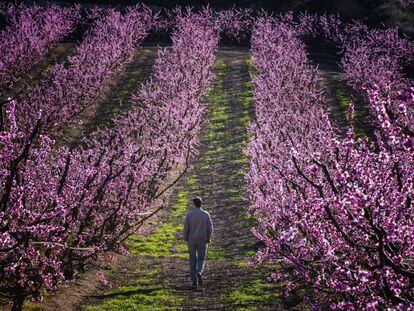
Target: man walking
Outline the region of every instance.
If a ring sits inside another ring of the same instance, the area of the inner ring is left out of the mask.
[[[183,236],[188,245],[190,266],[190,270],[192,285],[192,289],[196,289],[203,284],[202,274],[204,269],[206,252],[207,250],[207,244],[210,243],[212,235],[213,227],[210,214],[201,208],[202,202],[200,197],[193,198],[193,207],[192,211],[188,213],[184,225]]]

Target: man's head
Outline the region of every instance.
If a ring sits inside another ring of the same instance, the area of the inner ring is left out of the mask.
[[[193,203],[195,207],[200,208],[202,204],[202,200],[201,197],[196,197],[193,199]]]

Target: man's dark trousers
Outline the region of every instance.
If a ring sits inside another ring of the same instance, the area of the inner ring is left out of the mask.
[[[208,244],[207,243],[199,242],[190,242],[189,240],[188,245],[189,252],[190,270],[191,278],[193,285],[197,284],[197,275],[198,273],[202,274],[204,270],[205,262],[205,258],[208,246]]]

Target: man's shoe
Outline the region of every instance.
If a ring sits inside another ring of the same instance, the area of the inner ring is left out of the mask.
[[[203,281],[201,273],[198,273],[197,276],[197,278],[199,286],[202,286],[203,285]]]
[[[198,289],[198,285],[196,284],[192,284],[192,287],[191,285],[190,290],[197,290]]]

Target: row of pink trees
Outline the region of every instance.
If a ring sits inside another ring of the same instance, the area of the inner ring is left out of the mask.
[[[132,55],[156,24],[158,17],[144,6],[130,8],[123,14],[114,10],[108,10],[86,34],[84,39],[77,47],[74,55],[69,57],[65,63],[58,63],[53,66],[39,84],[28,94],[19,99],[19,103],[16,107],[15,115],[20,125],[28,128],[34,125],[40,112],[43,120],[42,130],[58,130],[69,123],[75,121],[86,108],[97,102],[108,88],[108,81],[116,73],[131,59]]]
[[[52,291],[61,283],[69,280],[87,264],[96,262],[102,253],[109,251],[122,251],[124,241],[130,234],[141,231],[144,220],[152,214],[146,214],[153,200],[161,195],[169,186],[163,181],[174,166],[185,164],[191,150],[195,143],[205,105],[201,102],[212,76],[211,70],[219,32],[210,12],[206,11],[201,14],[189,12],[177,17],[177,22],[172,38],[173,48],[160,50],[151,81],[135,96],[134,105],[130,112],[116,118],[113,127],[96,132],[80,146],[55,148],[53,139],[43,129],[50,126],[50,115],[56,120],[67,120],[70,111],[67,107],[78,110],[76,105],[59,105],[65,109],[58,109],[44,101],[44,107],[31,117],[32,122],[25,123],[24,115],[17,113],[20,103],[13,101],[7,105],[7,122],[0,138],[1,165],[0,170],[1,189],[0,226],[0,295],[11,298],[15,311],[20,309],[26,296],[40,298],[43,286]],[[106,51],[107,44],[105,38],[95,47],[94,51]],[[110,30],[109,35],[134,37],[138,32],[117,34]],[[122,18],[115,13],[111,14],[115,24]],[[91,71],[82,81],[95,78]]]
[[[414,82],[405,75],[405,66],[414,65],[414,45],[413,41],[405,37],[400,36],[397,29],[393,28],[387,29],[370,29],[366,26],[360,23],[356,23],[352,25],[347,25],[341,29],[343,34],[341,42],[344,54],[341,62],[341,66],[348,84],[365,97],[366,102],[370,101],[369,91],[374,90],[382,95],[386,97],[401,90],[406,90],[409,86],[413,86]],[[396,101],[386,106],[386,114],[395,121],[395,125],[399,126],[406,134],[414,135],[414,108],[412,105],[405,106]],[[378,116],[374,106],[369,105],[372,116],[376,125]]]
[[[372,29],[360,22],[355,22],[351,24],[342,23],[340,19],[336,16],[320,16],[318,25],[322,34],[337,45],[341,50],[343,57],[340,64],[344,72],[345,77],[350,85],[356,89],[356,91],[365,93],[367,89],[377,87],[384,92],[400,89],[411,83],[404,75],[404,67],[414,61],[414,43],[407,37],[400,36],[397,28],[387,28],[383,29],[377,28]]]
[[[230,9],[216,12],[216,20],[220,27],[223,36],[238,41],[247,39],[250,37],[251,31],[254,21],[254,11],[250,9],[243,9],[234,8]]]
[[[375,309],[394,308],[404,310],[412,308],[414,301],[414,270],[410,262],[414,255],[414,156],[412,128],[414,93],[412,89],[399,93],[391,92],[385,95],[376,88],[369,92],[369,106],[378,125],[375,142],[355,138],[353,128],[349,128],[346,138],[336,135],[323,107],[323,98],[317,88],[318,72],[308,64],[304,45],[298,38],[300,27],[294,27],[291,22],[280,19],[260,18],[254,27],[252,39],[252,57],[258,72],[254,77],[254,102],[257,119],[251,129],[252,137],[249,145],[250,169],[247,174],[249,195],[252,205],[251,210],[260,223],[253,231],[266,245],[258,254],[257,261],[280,264],[281,269],[271,277],[275,280],[283,280],[288,291],[301,286],[310,289],[314,308],[348,309]],[[390,107],[398,107],[398,115],[389,114]],[[353,108],[351,104],[349,118],[353,118]]]
[[[36,6],[11,5],[6,8],[7,27],[0,33],[0,95],[15,83],[21,79],[24,73],[40,60],[45,53],[58,41],[73,31],[79,20],[79,7],[67,8],[62,8],[56,5],[52,5],[45,7]]]

